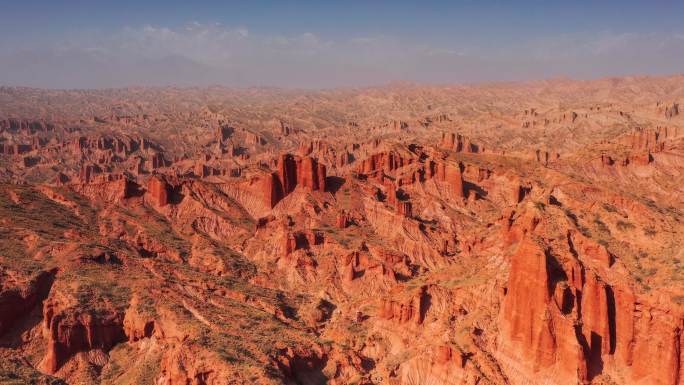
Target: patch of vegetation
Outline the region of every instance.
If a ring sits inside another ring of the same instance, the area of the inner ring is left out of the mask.
[[[593,222],[599,232],[609,235],[611,234],[610,230],[606,224],[601,220],[600,216],[596,215],[594,218]]]
[[[626,231],[634,229],[635,227],[632,223],[621,220],[618,220],[616,224],[617,228],[621,231]]]
[[[20,202],[16,203],[10,199],[8,194],[0,194],[0,213],[2,213],[3,217],[11,219],[14,228],[13,232],[16,233],[18,229],[22,229],[29,230],[48,240],[58,241],[63,239],[64,231],[71,229],[86,233],[92,231],[83,220],[75,215],[70,209],[47,198],[39,192],[32,189],[24,188],[18,188],[13,191],[18,195]]]
[[[32,367],[25,364],[19,357],[11,358],[3,357],[0,361],[0,384],[7,385],[45,384],[46,385],[64,385],[65,383],[57,378],[42,374]]]
[[[579,224],[578,229],[582,235],[583,235],[586,237],[591,237],[591,233],[589,229],[587,227],[580,225]]]
[[[190,253],[191,248],[191,244],[177,233],[166,219],[160,214],[151,210],[147,210],[144,215],[134,213],[126,210],[122,210],[127,223],[137,224],[143,228],[146,235],[165,246],[169,249],[178,251],[179,255],[184,258]],[[133,234],[137,231],[134,226],[126,226],[126,228],[133,230],[129,233]],[[144,217],[149,219],[142,222],[138,221],[137,217]]]
[[[604,209],[605,210],[612,213],[616,213],[618,211],[616,207],[611,204],[605,203],[602,206]]]
[[[100,378],[101,384],[106,385],[154,385],[159,375],[161,357],[161,353],[149,353],[145,354],[141,357],[134,352],[132,347],[126,344],[117,344],[109,354],[110,359],[108,363],[103,369]]]
[[[64,282],[71,282],[74,284],[69,286],[80,307],[91,310],[96,314],[103,312],[108,311],[107,304],[111,305],[116,311],[123,312],[128,307],[131,297],[131,291],[130,287],[120,284],[123,280],[119,273],[118,268],[114,271],[105,271],[98,265],[93,266],[89,265],[85,265],[76,270],[65,272],[63,276]]]
[[[139,297],[138,296],[138,300],[136,310],[139,314],[143,314],[150,315],[153,317],[157,315],[155,300],[148,296],[144,295]]]

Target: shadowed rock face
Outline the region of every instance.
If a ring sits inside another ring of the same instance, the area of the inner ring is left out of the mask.
[[[682,384],[682,331],[684,327],[684,282],[680,279],[684,225],[684,123],[678,109],[684,94],[684,77],[458,87],[396,86],[361,90],[297,91],[205,89],[158,89],[71,91],[0,88],[0,340],[0,383],[93,384],[426,384],[471,385]]]

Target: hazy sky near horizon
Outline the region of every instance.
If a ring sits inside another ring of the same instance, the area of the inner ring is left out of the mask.
[[[299,87],[308,88],[375,85],[393,81],[448,83],[542,79],[552,77],[591,78],[627,75],[660,75],[684,72],[684,1],[670,0],[634,1],[593,0],[559,1],[550,0],[374,1],[200,1],[0,0],[0,84],[52,88],[94,88],[139,85],[203,85]]]

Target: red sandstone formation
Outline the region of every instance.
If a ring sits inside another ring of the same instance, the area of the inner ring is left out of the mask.
[[[682,384],[681,330],[684,324],[684,285],[681,280],[682,194],[684,135],[680,113],[682,78],[616,79],[579,82],[560,80],[521,85],[454,88],[409,86],[285,94],[278,90],[160,89],[65,91],[0,88],[0,190],[0,382],[61,384],[313,384],[671,385]]]
[[[473,153],[482,152],[483,149],[481,149],[476,145],[472,144],[469,138],[460,135],[455,133],[443,133],[441,139],[440,146],[445,149],[460,152]]]
[[[378,316],[383,319],[388,320],[393,320],[396,322],[401,324],[409,322],[413,322],[416,324],[421,324],[424,320],[426,308],[426,289],[424,286],[415,296],[411,298],[405,303],[400,303],[390,300],[385,300],[381,301],[380,308]]]
[[[125,336],[123,328],[123,315],[115,313],[97,316],[90,314],[78,314],[69,309],[61,309],[59,304],[48,302],[43,306],[43,317],[47,343],[47,351],[43,363],[43,369],[51,374],[55,372],[76,353],[95,349],[110,350],[115,344],[124,340]]]
[[[153,177],[148,180],[147,191],[150,197],[155,204],[160,207],[167,205],[169,201],[169,187],[167,183],[162,179],[158,177]]]
[[[336,224],[337,228],[343,229],[349,226],[350,221],[347,214],[342,213],[337,215]]]
[[[300,186],[311,191],[326,191],[326,167],[318,162],[314,159],[307,156],[299,158],[289,154],[282,154],[278,161],[278,169],[277,173],[266,175],[263,179],[263,193],[265,197],[265,201],[272,207],[287,195],[294,191],[297,186]]]

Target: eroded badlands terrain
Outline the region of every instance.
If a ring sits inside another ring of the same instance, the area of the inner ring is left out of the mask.
[[[291,91],[268,89],[125,89],[94,91],[0,88],[0,382],[12,384],[223,384],[560,385],[595,384],[684,385],[684,143],[684,76],[439,87],[403,84],[377,88],[324,91]]]

